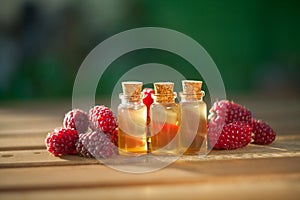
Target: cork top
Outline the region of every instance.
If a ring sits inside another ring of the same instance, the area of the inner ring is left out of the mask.
[[[197,94],[201,93],[202,81],[187,80],[183,80],[182,82],[183,92],[185,94]]]
[[[129,97],[130,97],[130,101],[138,101],[141,97],[142,87],[143,83],[142,82],[132,81],[125,81],[127,82],[122,82],[123,95]]]
[[[170,82],[158,82],[154,83],[154,88],[155,94],[164,95],[173,95],[174,83]]]
[[[186,96],[184,97],[188,100],[200,100],[204,95],[204,91],[201,91],[202,85],[202,81],[188,80],[183,80],[182,82],[182,86],[183,90],[182,94]]]
[[[156,102],[163,103],[167,103],[174,102],[174,98],[176,97],[176,93],[173,92],[174,87],[174,83],[170,82],[156,82],[155,84],[154,82],[154,87],[155,95],[154,93],[155,100]]]

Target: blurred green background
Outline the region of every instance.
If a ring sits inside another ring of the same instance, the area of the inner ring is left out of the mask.
[[[133,28],[147,26],[165,27],[179,31],[191,37],[200,43],[209,53],[218,67],[224,80],[226,90],[229,95],[239,93],[247,94],[298,95],[300,88],[300,0],[271,1],[247,0],[241,1],[232,0],[222,1],[200,0],[196,1],[170,0],[100,0],[72,1],[68,0],[40,1],[1,0],[0,5],[0,101],[37,99],[70,98],[73,85],[77,71],[85,57],[94,47],[107,38],[122,31]],[[129,53],[116,60],[105,73],[110,77],[101,79],[101,92],[96,95],[109,95],[113,87],[113,83],[127,70],[136,65],[151,62],[157,62],[183,69],[188,69],[185,73],[186,78],[198,78],[189,67],[187,62],[177,56],[167,52],[155,50],[141,50],[136,52]]]

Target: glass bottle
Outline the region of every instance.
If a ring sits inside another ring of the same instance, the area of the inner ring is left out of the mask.
[[[118,107],[118,135],[119,155],[136,155],[147,154],[147,110],[146,106],[142,103],[142,92],[141,94],[142,86],[142,82],[122,82],[123,93],[120,94],[121,103]]]
[[[150,136],[149,140],[150,144],[149,146],[149,150],[152,154],[159,155],[175,155],[179,153],[179,144],[178,129],[180,116],[179,115],[179,104],[175,103],[176,93],[172,91],[174,87],[174,83],[168,82],[159,82],[154,84],[154,89],[155,93],[153,95],[154,102],[150,108]]]
[[[184,154],[193,155],[197,154],[206,153],[207,149],[207,110],[206,103],[202,100],[205,94],[204,91],[201,91],[202,83],[203,82],[199,81],[183,80],[182,83],[183,88],[183,92],[180,92],[181,101],[180,102],[181,121],[180,128],[180,146],[181,150]]]

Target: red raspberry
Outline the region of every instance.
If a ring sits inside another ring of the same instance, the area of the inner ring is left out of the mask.
[[[62,128],[58,129],[55,129],[52,133],[48,133],[48,134],[45,140],[45,143],[48,151],[56,156],[66,155],[69,154],[76,154],[76,149],[75,144],[78,139],[78,134],[76,130],[72,128]]]
[[[89,133],[85,133],[83,134],[79,134],[79,139],[77,141],[75,147],[76,145],[76,150],[79,155],[85,157],[90,158],[94,158],[93,156],[87,149],[83,144],[83,141],[86,140],[87,140],[87,138],[89,135]]]
[[[252,137],[253,141],[252,143],[256,144],[265,145],[270,144],[274,141],[276,137],[276,133],[275,132],[268,124],[263,121],[254,119],[252,119],[251,123],[253,135]]]
[[[147,123],[151,122],[150,121],[150,107],[153,102],[153,99],[151,95],[154,94],[154,90],[150,88],[144,88],[142,92],[143,94],[143,103],[146,105],[147,109]]]
[[[112,143],[117,147],[118,147],[118,128],[117,128],[110,134],[109,135],[109,136],[111,140]]]
[[[65,116],[63,123],[64,128],[72,128],[76,129],[79,134],[86,132],[88,128],[89,124],[88,116],[87,113],[79,109],[76,109],[69,111]]]
[[[234,122],[224,125],[219,125],[214,122],[210,122],[208,126],[208,141],[209,145],[215,149],[223,149],[230,150],[240,148],[245,146],[250,143],[251,139],[251,127],[247,124],[240,122]]]
[[[108,136],[102,132],[98,131],[93,131],[80,135],[78,142],[76,144],[76,149],[79,154],[84,157],[88,157],[91,158],[93,157],[97,159],[102,158],[108,158],[113,156],[117,154],[118,150],[118,148],[113,144]]]
[[[106,134],[110,134],[114,131],[117,126],[117,124],[116,119],[111,109],[102,105],[100,106],[94,106],[91,110],[90,108],[89,114],[90,126],[92,130],[95,130],[103,132]]]
[[[236,121],[240,121],[248,123],[250,123],[251,119],[252,119],[252,115],[251,111],[244,107],[231,101],[226,100],[223,100],[215,102],[210,110],[210,114],[208,118],[212,121],[213,121],[220,125],[221,124],[227,124]]]

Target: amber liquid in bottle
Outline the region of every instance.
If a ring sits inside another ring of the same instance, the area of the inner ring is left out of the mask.
[[[122,102],[118,107],[118,136],[119,154],[122,155],[133,155],[133,156],[137,155],[146,154],[147,152],[147,110],[146,106],[142,102],[142,96],[140,93],[139,97],[133,99],[129,96],[124,95],[120,93],[120,98]]]
[[[150,137],[149,139],[150,143],[149,147],[152,154],[157,155],[175,155],[179,153],[179,138],[178,134],[179,120],[180,119],[179,112],[179,104],[175,103],[176,93],[173,93],[173,87],[172,83],[165,82],[165,83],[158,83],[158,86],[154,84],[154,86],[158,88],[158,93],[153,95],[154,101],[150,108]],[[162,87],[171,85],[171,88],[169,94],[160,94],[159,91],[159,84],[163,85]]]
[[[178,110],[179,108],[177,104],[173,103],[172,104],[158,105],[154,103],[151,108],[151,119],[150,128],[151,132],[150,143],[150,151],[154,154],[177,154],[179,149],[178,146],[178,127],[179,123]]]
[[[205,102],[201,100],[193,100],[187,101],[185,100],[180,102],[181,117],[180,134],[180,146],[183,152],[188,155],[193,155],[202,153],[206,153],[207,149],[207,110]],[[181,98],[184,98],[181,93]]]
[[[201,91],[202,81],[190,80],[183,80],[182,83],[183,91],[179,93],[181,98],[180,105],[181,120],[180,129],[180,144],[181,152],[185,154],[190,154],[194,155],[196,154],[200,155],[202,154],[206,154],[207,148],[207,109],[206,104],[203,100],[203,96],[205,95],[204,91]]]

